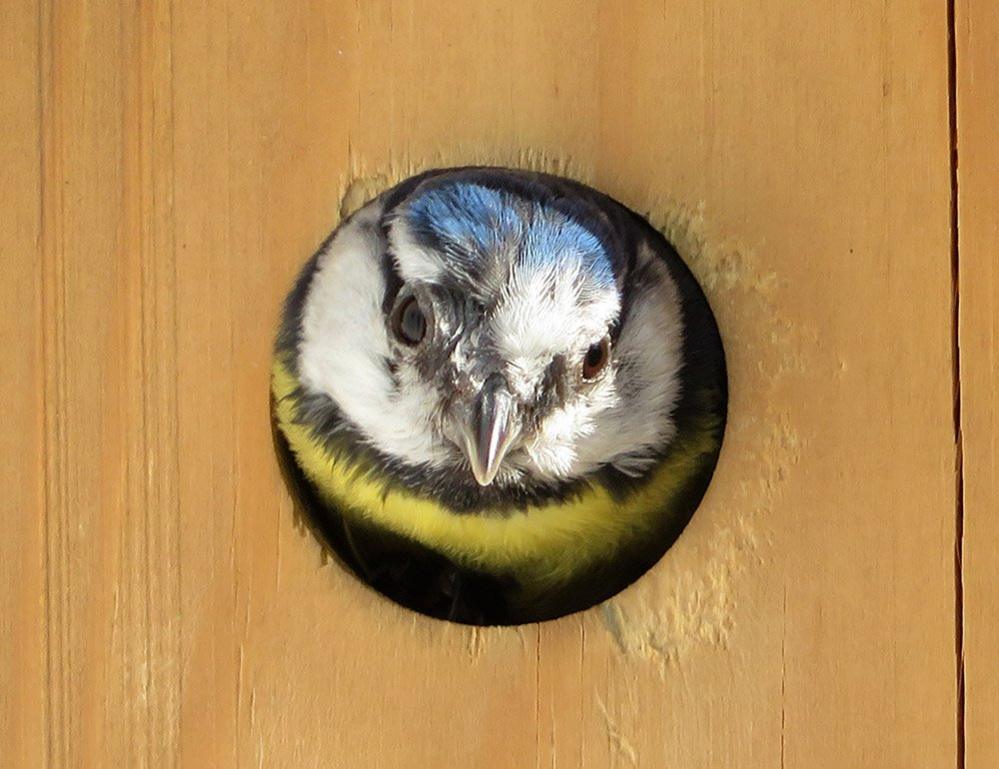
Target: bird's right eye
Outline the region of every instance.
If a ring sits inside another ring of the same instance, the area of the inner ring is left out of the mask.
[[[610,336],[606,336],[598,342],[590,346],[584,357],[582,369],[583,378],[586,380],[591,380],[597,377],[604,368],[608,362],[610,357]]]
[[[427,320],[415,296],[409,296],[398,304],[394,310],[391,323],[393,332],[400,341],[409,346],[416,346],[424,339],[427,329]]]

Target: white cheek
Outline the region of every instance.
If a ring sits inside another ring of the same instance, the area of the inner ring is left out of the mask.
[[[628,366],[630,393],[627,398],[608,405],[595,416],[597,427],[592,434],[581,439],[578,448],[578,466],[593,467],[609,463],[627,474],[641,474],[652,464],[657,451],[672,440],[677,428],[669,416],[681,393],[682,344],[683,340],[679,296],[666,267],[644,247],[640,252],[640,259],[650,267],[657,282],[637,296],[630,317],[617,344],[617,361]]]
[[[620,393],[612,375],[597,384],[575,404],[552,415],[545,423],[527,453],[543,473],[560,477],[580,477],[608,464],[629,475],[641,475],[656,461],[657,452],[673,438],[677,429],[669,415],[681,394],[682,332],[678,293],[665,266],[645,248],[639,256],[650,269],[655,282],[636,297],[629,319],[616,346],[615,357],[617,368],[610,373],[627,378],[627,398]]]
[[[450,455],[432,427],[437,401],[436,394],[410,366],[400,368],[401,387],[395,388],[385,362],[393,354],[387,334],[381,305],[384,289],[380,263],[382,242],[370,227],[380,213],[379,203],[363,210],[335,236],[315,273],[304,309],[299,361],[301,380],[309,389],[328,394],[371,445],[388,455],[413,464],[441,464]]]
[[[597,421],[601,412],[614,406],[617,402],[617,395],[612,376],[608,377],[583,396],[550,414],[542,423],[539,430],[526,447],[526,451],[536,471],[548,477],[571,477],[584,474],[596,468],[596,462],[582,460],[579,453],[580,442],[591,437],[598,425]]]
[[[444,457],[436,423],[439,412],[438,396],[434,388],[424,381],[413,367],[404,365],[398,373],[401,387],[392,396],[385,411],[380,415],[382,441],[387,450],[397,451],[401,447],[405,447],[406,460],[416,463],[437,463]]]

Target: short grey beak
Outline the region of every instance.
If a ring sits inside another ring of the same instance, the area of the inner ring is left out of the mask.
[[[471,409],[470,422],[464,430],[465,452],[476,480],[483,487],[492,483],[511,444],[519,432],[515,422],[515,401],[509,391],[506,380],[499,374],[493,374],[486,380]]]

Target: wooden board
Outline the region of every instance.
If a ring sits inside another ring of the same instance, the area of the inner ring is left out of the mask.
[[[45,504],[46,448],[43,421],[44,403],[40,241],[42,231],[40,201],[42,179],[39,127],[41,104],[39,94],[41,75],[37,60],[40,32],[35,8],[0,6],[0,148],[3,182],[0,186],[0,262],[3,266],[3,278],[0,282],[0,344],[6,353],[0,374],[0,516],[5,528],[0,543],[0,756],[6,764],[21,767],[40,765],[47,736],[45,717],[46,688],[45,605],[46,600],[45,543]]]
[[[956,511],[947,10],[944,4],[722,3],[345,2],[269,4],[152,0],[147,4],[11,3],[3,8],[2,154],[8,176],[0,234],[9,271],[2,335],[16,355],[0,386],[9,409],[1,433],[8,535],[0,545],[1,672],[0,749],[16,766],[585,767],[952,767],[959,752],[954,556]],[[471,630],[415,616],[376,597],[329,560],[295,515],[275,464],[268,425],[268,359],[279,303],[295,272],[340,216],[373,191],[421,167],[474,162],[516,164],[567,172],[606,190],[664,225],[704,283],[726,339],[731,375],[730,427],[715,483],[683,538],[645,579],[603,607],[540,626]],[[988,551],[967,544],[967,611],[985,611]],[[968,673],[989,676],[988,625],[968,625]],[[984,512],[989,489],[967,485],[968,536],[987,536]],[[988,689],[968,681],[968,718],[988,713]]]
[[[994,3],[963,0],[956,7],[958,165],[960,274],[959,279],[959,323],[962,443],[963,447],[963,656],[965,683],[964,723],[966,738],[966,766],[970,769],[986,769],[999,765],[999,605],[996,598],[999,587],[999,563],[994,552],[999,536],[998,508],[999,482],[997,439],[999,432],[999,352],[999,213],[999,141],[995,132],[999,114],[999,59],[999,8]]]

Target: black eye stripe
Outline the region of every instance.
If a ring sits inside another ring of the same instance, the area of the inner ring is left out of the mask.
[[[564,400],[565,396],[566,379],[565,375],[567,369],[566,360],[563,355],[556,355],[545,371],[542,389],[551,392],[559,401]]]

